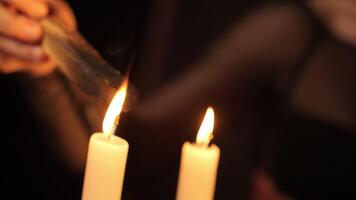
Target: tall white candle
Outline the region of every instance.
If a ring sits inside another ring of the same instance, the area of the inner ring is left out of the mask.
[[[214,111],[210,106],[207,111],[197,136],[196,143],[185,142],[182,149],[180,168],[177,192],[176,195],[176,200],[210,200],[214,199],[214,195],[216,182],[217,172],[220,154],[219,148],[215,145],[209,145],[212,135],[214,123]]]
[[[126,140],[114,135],[116,127],[116,122],[122,109],[126,95],[128,81],[126,80],[120,87],[108,109],[103,122],[103,133],[96,133],[91,136],[89,144],[85,174],[82,196],[82,200],[121,200],[122,189],[128,152],[129,146]]]

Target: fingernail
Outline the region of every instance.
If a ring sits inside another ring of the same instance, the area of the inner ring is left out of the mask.
[[[32,55],[31,56],[35,62],[39,62],[43,61],[47,59],[47,57],[44,52],[40,47],[38,47],[34,48],[31,52]]]

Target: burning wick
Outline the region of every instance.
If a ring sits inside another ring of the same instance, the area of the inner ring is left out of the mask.
[[[103,121],[102,128],[104,134],[110,139],[110,136],[115,134],[119,121],[121,112],[126,98],[127,89],[128,85],[128,79],[125,79],[121,86],[120,87],[117,91],[107,110],[106,114]]]
[[[197,144],[202,146],[205,147],[209,146],[209,144],[213,137],[214,121],[214,111],[212,107],[208,107],[204,118],[199,130],[197,134],[196,141]]]

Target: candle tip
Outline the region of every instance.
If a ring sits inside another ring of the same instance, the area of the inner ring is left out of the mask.
[[[212,107],[208,107],[203,121],[197,135],[196,140],[197,143],[206,146],[208,146],[210,142],[213,137],[212,132],[213,134],[214,124],[214,111]]]
[[[125,101],[127,91],[128,83],[128,79],[125,79],[125,80],[120,87],[116,93],[108,108],[108,109],[104,118],[103,124],[102,126],[104,134],[107,134],[112,135],[115,133],[119,118],[121,112]]]

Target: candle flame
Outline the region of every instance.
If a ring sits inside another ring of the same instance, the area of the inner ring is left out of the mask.
[[[212,132],[213,134],[214,124],[214,111],[212,107],[208,107],[203,121],[201,125],[196,138],[196,142],[199,144],[204,144],[202,145],[208,146],[210,141],[213,137]]]
[[[109,136],[115,133],[116,128],[118,120],[124,104],[126,96],[128,84],[128,79],[125,79],[115,94],[115,95],[108,108],[103,121],[102,128],[104,134],[108,136]]]

